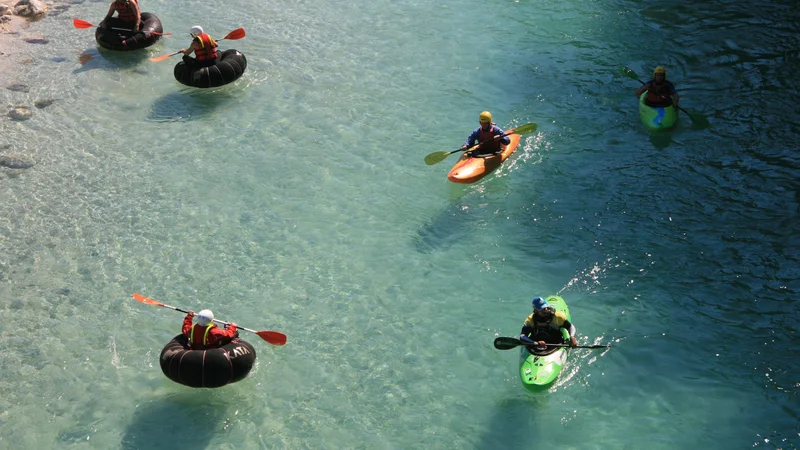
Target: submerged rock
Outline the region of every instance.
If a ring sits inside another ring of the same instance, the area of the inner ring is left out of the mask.
[[[38,38],[27,38],[23,39],[23,41],[28,43],[35,44],[47,44],[49,43],[49,39],[42,37]]]
[[[15,120],[22,121],[30,119],[32,115],[32,111],[28,107],[22,106],[17,106],[12,109],[8,112],[8,116]]]
[[[52,99],[48,98],[46,99],[39,99],[34,102],[34,106],[37,108],[41,109],[46,107],[50,105],[55,102],[55,99]]]
[[[25,92],[25,93],[29,92],[29,87],[26,85],[22,83],[11,83],[13,84],[7,86],[7,89],[12,91],[21,92]]]
[[[34,165],[33,161],[22,155],[14,154],[9,154],[7,155],[0,155],[0,166],[6,167],[12,169],[26,169],[31,167]]]

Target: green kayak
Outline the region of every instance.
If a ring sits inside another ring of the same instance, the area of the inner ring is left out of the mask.
[[[520,361],[520,378],[524,386],[529,390],[540,391],[547,388],[555,381],[565,364],[569,347],[549,347],[543,351],[537,351],[534,347],[520,346],[521,350]],[[563,298],[556,296],[549,296],[544,300],[558,312],[562,312],[571,323],[572,321],[568,307]],[[569,333],[562,329],[562,336],[565,343],[569,343]]]
[[[671,128],[676,122],[678,115],[675,107],[671,105],[663,108],[657,108],[651,107],[645,104],[645,99],[647,95],[646,91],[639,97],[639,107],[640,119],[645,126],[649,131],[665,130]]]

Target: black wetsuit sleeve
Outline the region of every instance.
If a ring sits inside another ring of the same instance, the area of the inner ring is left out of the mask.
[[[520,333],[521,335],[530,336],[534,331],[534,327],[524,324]]]

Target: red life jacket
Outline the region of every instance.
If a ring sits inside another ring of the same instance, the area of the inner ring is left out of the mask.
[[[195,50],[196,57],[197,61],[208,61],[217,59],[217,50],[216,52],[217,45],[216,41],[209,35],[205,33],[202,33],[194,39],[200,42],[201,48]]]
[[[115,0],[114,5],[114,9],[118,14],[118,18],[126,22],[131,22],[135,23],[137,18],[135,11],[131,3],[136,0]]]
[[[197,324],[193,325],[189,337],[189,341],[191,349],[196,350],[202,350],[208,348],[208,335],[212,328],[217,326],[212,323],[205,327]]]
[[[666,107],[672,104],[672,100],[669,85],[666,81],[662,84],[658,85],[653,81],[648,88],[646,100],[646,104],[653,107]]]
[[[479,133],[478,142],[485,142],[487,143],[480,146],[479,151],[483,154],[493,153],[499,151],[501,147],[501,143],[499,139],[489,142],[488,141],[495,137],[494,128],[493,123],[488,131],[485,131],[482,126]]]

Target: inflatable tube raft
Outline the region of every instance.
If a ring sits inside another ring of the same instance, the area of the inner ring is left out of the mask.
[[[162,350],[160,357],[160,363],[162,371],[168,378],[177,383],[196,388],[214,388],[219,387],[242,380],[248,375],[256,360],[256,353],[252,345],[239,338],[237,333],[236,337],[229,343],[219,348],[204,350],[191,350],[188,346],[188,338],[182,334],[176,335]]]
[[[160,19],[152,13],[141,12],[141,31],[134,33],[131,29],[131,24],[123,21],[115,17],[110,18],[106,20],[106,28],[102,28],[98,27],[95,34],[96,41],[99,46],[110,50],[121,51],[127,51],[140,49],[148,47],[154,44],[161,38],[161,34],[152,34],[155,33],[163,33],[163,28]]]
[[[677,119],[677,112],[675,107],[671,105],[666,107],[654,107],[648,106],[645,102],[647,95],[646,91],[641,94],[639,101],[639,108],[640,118],[645,127],[652,131],[665,130],[672,127]]]
[[[174,76],[176,80],[184,85],[201,88],[206,88],[217,87],[231,83],[241,77],[247,66],[247,61],[244,54],[234,49],[229,49],[220,54],[216,64],[207,67],[197,68],[191,68],[182,61],[178,62],[174,68]]]

